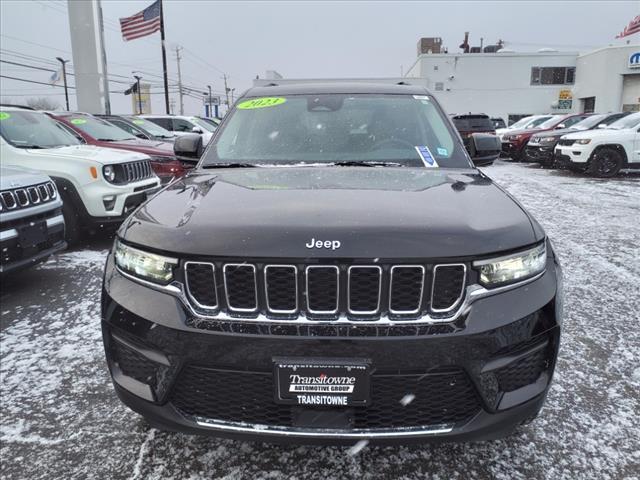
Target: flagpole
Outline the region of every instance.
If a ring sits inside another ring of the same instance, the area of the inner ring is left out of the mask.
[[[168,84],[167,65],[165,43],[165,33],[164,26],[163,9],[163,5],[162,0],[158,0],[160,1],[160,30],[161,34],[162,54],[163,67],[164,87],[164,92],[166,113],[170,115],[169,99]]]

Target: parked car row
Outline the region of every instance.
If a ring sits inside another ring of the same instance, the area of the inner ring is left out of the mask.
[[[118,226],[134,209],[171,179],[182,175],[196,164],[204,149],[203,137],[192,133],[178,139],[173,145],[155,140],[144,140],[134,137],[104,120],[88,114],[75,113],[53,114],[15,106],[2,106],[0,112],[0,154],[2,161],[0,204],[0,240],[2,249],[0,273],[21,268],[45,259],[52,253],[78,241],[83,232]]]

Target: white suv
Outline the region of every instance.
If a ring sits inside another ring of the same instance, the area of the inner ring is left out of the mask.
[[[159,115],[142,115],[141,117],[158,125],[165,129],[170,131],[176,135],[183,135],[189,133],[199,133],[202,137],[204,147],[208,144],[212,137],[216,127],[210,123],[200,118],[193,116]]]
[[[621,169],[640,168],[640,113],[635,113],[624,117],[604,128],[568,134],[561,137],[555,149],[556,160],[561,167],[565,166],[571,169],[585,172],[598,177],[610,177],[616,175]]]
[[[159,189],[160,181],[151,168],[148,155],[133,152],[80,144],[77,139],[61,128],[53,119],[42,113],[20,107],[2,106],[0,110],[0,159],[2,166],[14,165],[28,168],[45,173],[53,179],[62,198],[67,242],[71,244],[78,241],[82,229],[92,230],[121,223],[133,209],[146,200],[147,196]]]

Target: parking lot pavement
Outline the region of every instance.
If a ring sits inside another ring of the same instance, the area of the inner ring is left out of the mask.
[[[0,357],[2,479],[99,478],[225,478],[274,479],[297,478],[409,478],[468,479],[474,478],[637,479],[640,471],[640,449],[637,436],[640,429],[640,345],[638,285],[640,281],[640,175],[630,175],[611,180],[588,179],[567,172],[542,170],[532,166],[499,162],[484,170],[524,204],[546,229],[561,257],[565,273],[566,313],[561,350],[555,381],[540,417],[507,439],[492,442],[389,448],[365,447],[356,454],[345,448],[289,447],[236,442],[161,432],[150,428],[117,400],[107,374],[101,343],[99,306],[102,268],[110,241],[94,241],[84,248],[61,254],[35,269],[3,279],[1,296]]]

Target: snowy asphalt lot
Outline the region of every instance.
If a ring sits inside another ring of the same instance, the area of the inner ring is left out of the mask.
[[[541,417],[505,440],[471,444],[454,444],[380,448],[366,447],[356,454],[345,448],[291,447],[237,442],[162,432],[150,428],[117,400],[107,373],[101,340],[99,303],[102,267],[110,241],[94,240],[82,249],[64,253],[36,268],[3,280],[1,294],[0,351],[0,409],[1,479],[95,478],[100,479],[202,478],[251,479],[361,478],[508,479],[640,479],[640,196],[640,174],[629,174],[609,181],[584,178],[568,172],[542,170],[533,166],[498,162],[484,171],[505,187],[535,215],[551,237],[563,263],[565,275],[566,314],[560,357],[553,385]]]

